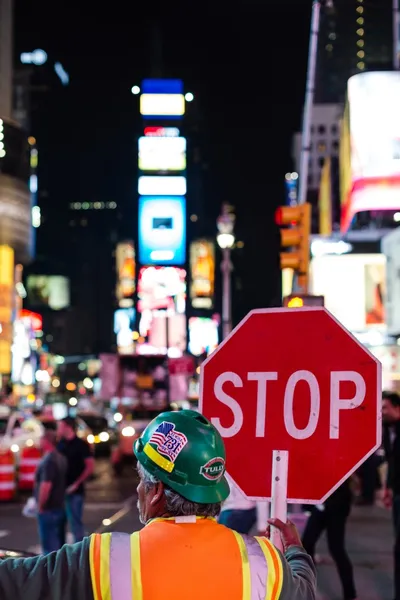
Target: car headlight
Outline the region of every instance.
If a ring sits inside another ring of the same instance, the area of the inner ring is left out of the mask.
[[[108,432],[101,432],[99,435],[99,440],[102,442],[106,442],[108,441],[110,437]]]
[[[94,436],[91,434],[90,433],[87,437],[87,441],[89,444],[93,444],[95,440]]]
[[[122,428],[122,436],[127,437],[131,437],[135,435],[135,430],[133,427],[129,426]]]

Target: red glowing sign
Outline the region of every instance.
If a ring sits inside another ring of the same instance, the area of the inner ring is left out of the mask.
[[[43,320],[41,315],[37,313],[30,311],[26,309],[22,309],[20,312],[20,318],[23,319],[29,319],[31,322],[32,329],[35,331],[42,331],[43,325]]]
[[[174,127],[147,126],[144,130],[144,135],[147,137],[179,137],[180,133],[178,128]]]

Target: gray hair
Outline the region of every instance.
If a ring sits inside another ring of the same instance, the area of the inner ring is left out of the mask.
[[[206,504],[193,502],[185,498],[164,484],[164,490],[166,502],[165,508],[167,513],[172,517],[185,516],[216,517],[220,514],[221,508],[221,503],[210,503]],[[144,485],[146,492],[161,481],[151,474],[138,463],[138,471]]]

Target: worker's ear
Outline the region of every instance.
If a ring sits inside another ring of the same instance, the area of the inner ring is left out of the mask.
[[[162,482],[158,482],[154,487],[154,493],[150,503],[151,506],[156,506],[162,501],[164,494],[164,485]]]

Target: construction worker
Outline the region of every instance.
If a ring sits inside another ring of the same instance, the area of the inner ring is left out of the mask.
[[[152,421],[135,444],[140,480],[137,490],[140,520],[146,525],[141,531],[131,534],[113,533],[95,534],[72,546],[67,545],[57,552],[48,555],[25,559],[8,559],[0,563],[0,598],[6,600],[39,600],[44,598],[66,600],[164,600],[165,596],[173,596],[175,600],[223,600],[316,600],[316,577],[313,562],[303,548],[294,525],[276,520],[268,521],[280,530],[284,549],[284,556],[273,546],[267,537],[256,538],[240,534],[216,522],[222,503],[229,494],[229,486],[225,478],[225,451],[222,439],[212,424],[196,411],[184,410],[179,412],[164,412]]]

